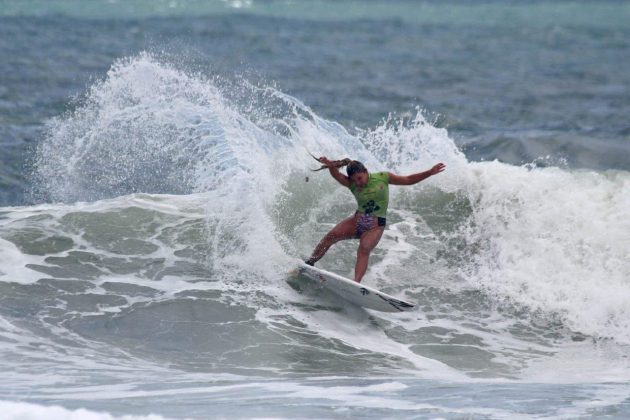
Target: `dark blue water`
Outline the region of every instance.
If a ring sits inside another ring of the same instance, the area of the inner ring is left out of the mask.
[[[630,136],[630,73],[621,69],[630,68],[630,32],[627,2],[537,2],[529,6],[516,3],[427,3],[424,9],[414,2],[395,3],[386,14],[380,2],[304,7],[269,3],[238,10],[221,4],[196,16],[200,5],[181,3],[175,9],[141,4],[129,8],[90,1],[84,7],[56,1],[49,4],[3,2],[6,13],[0,13],[0,142],[2,146],[0,177],[0,203],[7,205],[28,202],[28,162],[31,150],[44,136],[46,120],[74,108],[74,100],[84,94],[94,80],[102,79],[114,60],[146,51],[163,54],[165,61],[178,63],[181,68],[232,79],[241,78],[272,85],[302,100],[320,115],[344,125],[348,129],[373,127],[390,114],[405,116],[419,106],[439,126],[445,127],[471,160],[498,160],[519,165],[543,158],[572,167],[600,169],[629,169],[628,147]]]

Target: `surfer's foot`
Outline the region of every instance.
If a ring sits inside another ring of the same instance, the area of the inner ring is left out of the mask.
[[[309,260],[305,260],[305,264],[312,266],[314,266],[315,260],[314,260],[311,258],[307,259]]]

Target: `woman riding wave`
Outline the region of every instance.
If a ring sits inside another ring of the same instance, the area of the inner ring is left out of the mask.
[[[332,177],[344,186],[349,188],[357,201],[358,208],[354,214],[337,224],[318,244],[306,264],[313,265],[322,258],[331,246],[338,241],[349,239],[359,239],[354,279],[357,283],[361,281],[367,269],[369,257],[371,252],[379,242],[385,228],[389,194],[388,185],[412,185],[441,172],[446,168],[443,163],[436,164],[429,170],[405,176],[396,175],[390,172],[382,172],[370,173],[362,163],[358,161],[347,159],[339,161],[332,161],[325,157],[319,157],[318,161],[322,163],[324,168],[328,168]],[[347,176],[342,174],[338,168],[346,165]]]

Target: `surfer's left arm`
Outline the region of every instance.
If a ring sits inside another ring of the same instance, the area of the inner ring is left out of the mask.
[[[438,163],[430,169],[426,171],[404,176],[389,173],[389,183],[393,185],[412,185],[420,182],[424,180],[445,170],[445,165],[442,163]]]
[[[347,187],[350,187],[351,182],[349,178],[341,173],[336,166],[334,161],[330,161],[327,157],[320,157],[318,160],[328,168],[331,176],[341,184]]]

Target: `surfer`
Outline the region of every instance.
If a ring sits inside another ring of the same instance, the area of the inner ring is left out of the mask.
[[[322,168],[327,168],[334,179],[344,186],[350,189],[357,202],[358,208],[354,214],[337,224],[331,231],[327,233],[314,250],[311,256],[305,263],[312,266],[321,259],[333,244],[342,240],[351,239],[360,239],[355,268],[354,281],[360,283],[367,269],[370,254],[380,240],[385,228],[389,194],[388,185],[413,185],[445,170],[445,165],[441,163],[436,164],[429,170],[405,176],[397,175],[390,172],[382,172],[370,173],[362,163],[355,160],[345,159],[337,161],[332,161],[325,157],[319,157],[318,161],[322,164]],[[346,175],[342,174],[338,169],[346,165]]]

